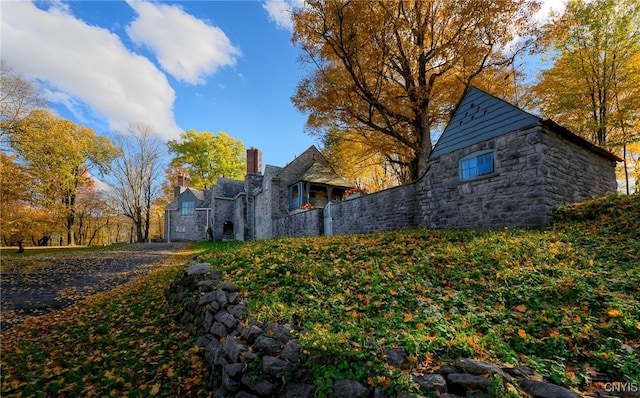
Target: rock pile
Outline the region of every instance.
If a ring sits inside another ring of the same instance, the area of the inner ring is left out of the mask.
[[[204,358],[211,370],[210,383],[216,397],[254,398],[269,397],[312,398],[316,391],[313,373],[300,359],[300,349],[292,326],[287,324],[261,323],[251,320],[245,301],[234,285],[220,280],[219,274],[210,268],[209,264],[192,262],[172,282],[166,293],[168,300],[181,303],[183,308],[177,319],[187,327],[191,333],[198,336],[197,343],[204,351]],[[448,397],[465,396],[481,397],[498,396],[528,396],[542,398],[580,398],[580,394],[546,382],[532,370],[527,368],[504,368],[492,363],[467,359],[458,359],[454,366],[441,366],[438,373],[412,374],[413,381],[420,387],[420,395],[400,391],[397,397],[419,397],[423,395]],[[380,388],[372,389],[356,380],[334,380],[332,396],[336,398],[383,398],[387,396]],[[385,348],[381,352],[388,364],[397,367],[409,366],[405,350]]]

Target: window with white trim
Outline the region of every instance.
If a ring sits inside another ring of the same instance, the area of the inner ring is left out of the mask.
[[[478,151],[466,156],[459,161],[460,179],[463,181],[471,180],[493,174],[495,171],[494,150],[486,150],[484,151]]]
[[[189,215],[193,215],[195,212],[195,202],[193,201],[183,201],[181,205],[181,215],[184,216]]]

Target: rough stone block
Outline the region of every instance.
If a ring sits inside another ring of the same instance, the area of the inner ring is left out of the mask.
[[[256,375],[244,374],[241,379],[241,383],[249,389],[254,392],[261,396],[271,396],[273,393],[275,388],[274,384],[266,380],[255,380]]]
[[[215,323],[214,321],[209,331],[210,333],[220,338],[225,336],[229,333],[228,332],[227,328],[221,323],[216,321]]]
[[[297,362],[300,354],[300,350],[296,339],[289,341],[284,347],[280,355],[283,360],[293,363]]]
[[[232,329],[239,322],[236,318],[226,311],[219,311],[214,317],[217,321],[225,325],[227,328]]]
[[[413,382],[417,384],[424,390],[431,391],[435,391],[441,393],[447,392],[447,386],[445,378],[439,374],[425,374],[423,375],[416,375],[412,376]]]
[[[228,309],[229,313],[233,315],[234,317],[238,319],[243,320],[247,318],[249,313],[247,308],[246,306],[241,304],[236,304],[238,305],[232,305],[228,307]]]
[[[242,363],[232,363],[224,366],[224,371],[230,376],[235,379],[237,379],[241,378],[244,370],[244,364]]]
[[[272,338],[265,335],[262,335],[257,338],[253,344],[253,349],[257,352],[271,354],[275,352],[281,348],[281,344]]]
[[[518,381],[521,388],[528,393],[537,398],[579,398],[583,396],[563,387],[541,381],[526,379],[522,379]]]
[[[450,384],[458,385],[467,389],[477,390],[481,389],[485,389],[493,384],[490,380],[479,375],[475,375],[464,373],[453,373],[446,376]]]
[[[301,383],[288,383],[285,387],[284,391],[280,397],[287,398],[313,398],[315,391],[315,386],[311,384]]]
[[[370,391],[363,385],[357,381],[344,379],[334,381],[332,398],[369,398]]]
[[[241,343],[234,337],[230,337],[232,336],[226,338],[223,344],[223,349],[225,353],[231,362],[240,362],[241,355],[245,352],[248,351],[248,347]]]
[[[263,359],[261,368],[263,372],[270,376],[277,377],[290,370],[290,364],[276,357],[272,356],[265,356]]]
[[[215,297],[215,301],[220,305],[220,308],[224,308],[228,305],[228,301],[226,292],[220,288],[217,288],[214,293]]]
[[[204,296],[199,299],[198,304],[199,305],[204,305],[211,302],[215,300],[215,292],[207,292]]]

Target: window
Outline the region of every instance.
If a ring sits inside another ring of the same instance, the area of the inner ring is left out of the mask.
[[[289,187],[289,210],[294,210],[299,208],[307,202],[308,196],[307,187],[307,183],[302,182],[298,182],[298,183]]]
[[[184,216],[189,215],[193,215],[195,212],[195,202],[193,201],[183,201],[181,205],[181,215]]]
[[[494,151],[490,150],[491,151],[482,151],[473,153],[463,158],[460,162],[460,178],[462,181],[471,180],[480,177],[492,174],[495,170],[494,165]]]
[[[302,199],[300,196],[300,184],[297,184],[290,187],[289,196],[289,209],[291,210],[296,209],[300,207],[302,203]]]

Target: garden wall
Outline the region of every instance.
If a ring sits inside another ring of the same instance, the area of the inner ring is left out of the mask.
[[[294,237],[319,236],[324,233],[323,222],[323,209],[311,209],[309,210],[301,210],[288,215],[284,217],[273,220],[273,237]]]
[[[327,210],[331,219],[331,234],[338,235],[342,234],[365,233],[416,228],[416,216],[420,213],[416,201],[416,183],[388,189],[342,202],[333,202]]]

